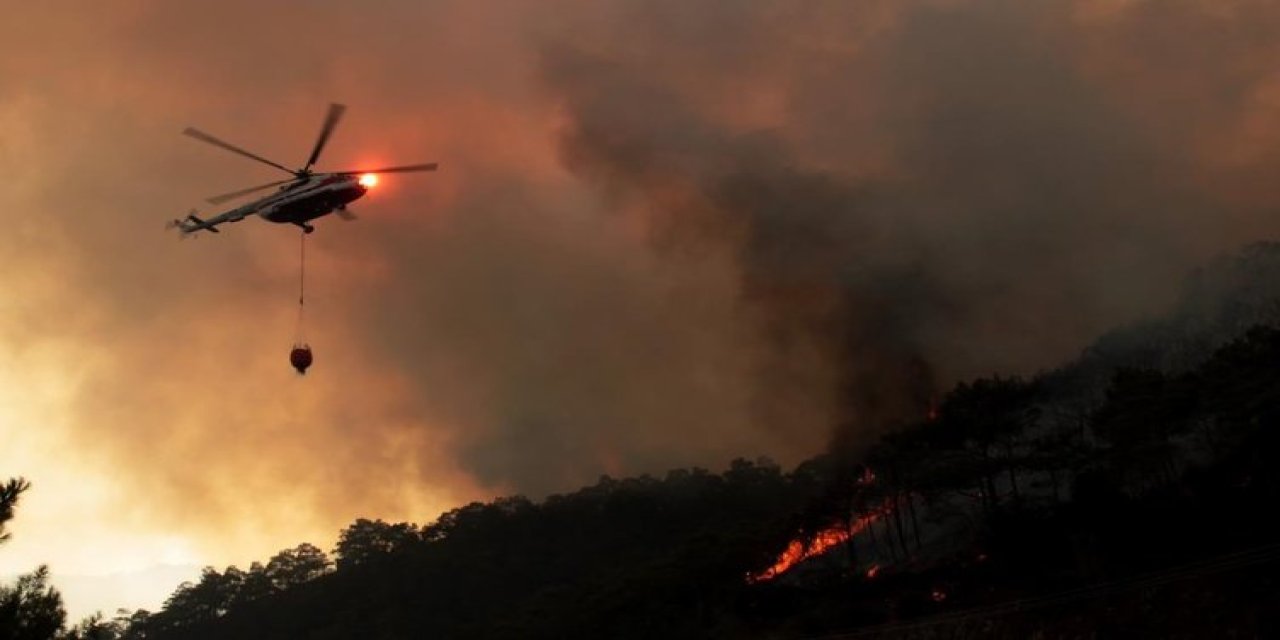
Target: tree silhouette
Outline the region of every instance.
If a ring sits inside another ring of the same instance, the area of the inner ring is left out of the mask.
[[[373,521],[361,518],[341,532],[335,553],[338,568],[360,564],[407,547],[421,540],[417,527],[408,523],[389,524],[379,519]]]
[[[129,628],[130,618],[125,616],[112,620],[106,620],[100,612],[91,615],[69,629],[61,636],[58,640],[122,640],[126,635]]]
[[[939,409],[938,419],[923,426],[921,438],[926,446],[948,453],[939,457],[947,463],[939,466],[937,475],[944,486],[949,483],[954,491],[967,484],[975,487],[985,512],[991,514],[999,504],[1001,496],[998,483],[1000,473],[1005,472],[1013,499],[1017,502],[1021,496],[1017,471],[1026,465],[1022,441],[1038,422],[1040,410],[1035,401],[1039,392],[1036,384],[1024,381],[1017,377],[1003,378],[998,376],[958,384],[944,399]]]
[[[254,561],[245,574],[232,605],[245,603],[267,597],[275,593],[281,588],[269,574],[267,567],[260,562]],[[291,580],[286,583],[292,586],[298,583]]]
[[[65,618],[60,594],[48,583],[49,575],[47,566],[42,565],[34,572],[20,576],[13,586],[0,585],[0,638],[19,640],[49,640],[61,631]],[[29,489],[30,484],[22,478],[12,478],[0,487],[0,543],[10,538],[4,530],[4,525],[13,518],[16,505],[22,493]]]
[[[225,615],[237,600],[246,577],[244,573],[233,566],[221,573],[212,567],[204,567],[198,583],[184,582],[165,602],[163,611],[148,617],[145,628],[154,632],[177,631],[213,621]]]
[[[65,620],[65,614],[59,593],[48,583],[49,575],[47,566],[42,565],[35,572],[20,576],[12,587],[0,586],[0,637],[13,640],[50,640],[60,631]]]
[[[1116,371],[1103,404],[1094,415],[1093,425],[1095,434],[1112,445],[1116,466],[1127,471],[1127,475],[1137,474],[1140,483],[1145,487],[1173,483],[1178,475],[1173,438],[1189,430],[1196,414],[1198,389],[1196,377],[1190,375],[1171,377],[1157,370],[1122,368]]]
[[[7,540],[10,536],[5,530],[5,524],[13,518],[16,505],[22,493],[29,489],[30,484],[22,478],[11,478],[8,482],[0,486],[0,542]]]
[[[264,573],[274,589],[285,590],[304,583],[327,573],[331,566],[326,554],[317,547],[308,543],[303,543],[294,548],[283,550],[271,558],[265,568]]]

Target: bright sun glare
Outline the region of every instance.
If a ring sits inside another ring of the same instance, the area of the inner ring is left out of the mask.
[[[373,188],[378,182],[378,178],[376,174],[371,173],[367,173],[360,176],[359,183],[366,188]]]

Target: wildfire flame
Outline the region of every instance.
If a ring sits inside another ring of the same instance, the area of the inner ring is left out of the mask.
[[[748,575],[747,582],[753,584],[774,579],[799,563],[822,554],[853,537],[862,531],[874,521],[878,515],[873,513],[859,518],[848,527],[841,524],[834,525],[821,531],[811,539],[799,538],[791,541],[772,566],[759,573]]]

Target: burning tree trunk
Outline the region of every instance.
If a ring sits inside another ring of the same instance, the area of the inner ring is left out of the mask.
[[[904,559],[910,559],[911,555],[906,538],[904,528],[900,505],[900,494],[895,491],[892,498],[892,509],[894,517],[894,523],[897,529],[898,539],[904,555]]]
[[[921,539],[919,523],[914,503],[914,498],[912,494],[908,493],[906,497],[913,530],[914,539],[915,539],[917,552],[921,551],[923,547]]]
[[[1015,473],[1015,462],[1011,443],[1006,443],[1006,461],[1007,469],[1011,485],[1011,494],[1015,504],[1019,502],[1019,494],[1016,474]]]
[[[875,527],[873,522],[872,525],[868,527],[868,533],[873,550],[878,551],[880,546],[879,543],[878,538],[875,532]]]
[[[845,541],[845,548],[848,559],[848,567],[851,572],[856,570],[858,566],[858,559],[856,545],[855,525],[857,520],[853,511],[849,509],[844,520],[844,528],[849,534]]]

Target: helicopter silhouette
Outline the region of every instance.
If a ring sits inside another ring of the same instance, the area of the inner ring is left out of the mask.
[[[220,204],[273,187],[280,187],[276,192],[206,219],[198,218],[194,209],[185,218],[172,220],[167,226],[179,229],[184,236],[198,231],[219,232],[218,225],[239,221],[254,214],[269,222],[298,225],[308,234],[315,230],[310,221],[331,213],[347,220],[356,218],[347,208],[348,204],[362,197],[378,184],[379,174],[433,171],[438,168],[437,162],[357,170],[315,172],[311,170],[347,108],[337,103],[330,105],[315,145],[305,164],[299,169],[291,169],[226,142],[191,126],[183,131],[185,135],[268,165],[290,174],[290,178],[218,195],[207,199],[211,204]]]

